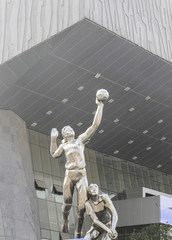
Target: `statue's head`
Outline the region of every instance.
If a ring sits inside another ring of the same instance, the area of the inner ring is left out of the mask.
[[[69,137],[74,137],[75,135],[75,133],[73,129],[69,126],[65,126],[65,128],[64,126],[61,132],[64,139],[67,139]]]
[[[87,190],[88,198],[91,196],[95,196],[99,194],[99,188],[97,184],[90,184]]]

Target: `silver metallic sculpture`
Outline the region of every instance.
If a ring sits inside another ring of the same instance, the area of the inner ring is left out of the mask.
[[[102,101],[106,100],[109,96],[108,92],[104,89],[102,89],[97,92],[96,99],[97,108],[93,122],[91,126],[82,134],[75,139],[75,133],[73,129],[69,126],[65,126],[61,131],[63,138],[62,143],[57,147],[56,140],[58,136],[58,132],[56,128],[53,128],[51,132],[51,142],[50,151],[51,155],[55,158],[60,156],[64,150],[65,154],[66,160],[67,161],[65,165],[66,171],[63,186],[63,193],[64,201],[62,211],[63,209],[63,215],[62,232],[68,232],[68,222],[69,212],[72,205],[72,200],[75,186],[78,194],[78,200],[77,209],[78,207],[77,215],[75,233],[75,238],[81,238],[81,231],[83,223],[84,218],[85,206],[85,202],[87,198],[87,186],[88,188],[87,177],[85,167],[84,146],[86,142],[92,135],[96,130],[100,124],[102,117],[104,103],[103,105]]]
[[[100,240],[116,239],[118,235],[116,231],[116,225],[118,220],[118,216],[115,208],[112,202],[108,196],[108,195],[104,194],[100,195],[99,193],[99,189],[97,185],[98,184],[91,184],[88,188],[87,192],[88,194],[88,199],[85,204],[87,214],[91,217],[93,223],[90,229],[86,234],[85,238],[83,239]]]

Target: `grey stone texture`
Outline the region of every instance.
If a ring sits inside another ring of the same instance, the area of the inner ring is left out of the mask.
[[[25,122],[21,118],[11,111],[5,110],[0,110],[0,239],[7,240],[7,239],[20,240],[40,240],[40,232],[39,217],[36,197],[34,187],[34,178],[32,168],[32,163]]]

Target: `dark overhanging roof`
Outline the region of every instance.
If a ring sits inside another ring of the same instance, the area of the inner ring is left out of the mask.
[[[74,129],[77,135],[83,132],[92,122],[94,116],[92,113],[96,110],[95,95],[97,90],[103,88],[109,90],[111,102],[106,102],[105,105],[102,124],[88,145],[92,149],[152,168],[156,170],[158,165],[163,165],[159,170],[172,175],[172,68],[171,64],[137,46],[134,44],[85,19],[69,28],[14,58],[0,66],[0,108],[12,110],[26,121],[27,127],[49,135],[51,128],[56,126],[60,132],[62,126],[70,124]],[[102,74],[98,79],[94,77],[96,73]],[[48,115],[45,113],[51,109],[52,114]],[[38,124],[34,127],[30,126],[34,122]]]

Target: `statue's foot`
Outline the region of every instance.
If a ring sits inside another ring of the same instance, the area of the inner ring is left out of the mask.
[[[63,222],[61,226],[61,231],[65,233],[67,233],[69,228],[68,225],[68,220],[63,220]]]
[[[82,238],[82,233],[80,232],[76,232],[75,230],[75,238]]]

